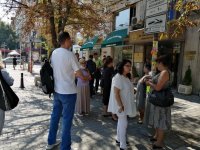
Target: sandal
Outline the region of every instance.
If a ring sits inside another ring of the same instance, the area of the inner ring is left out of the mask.
[[[143,124],[142,120],[138,120],[137,124],[138,123],[139,124]]]
[[[156,138],[152,137],[150,139],[151,142],[156,142],[158,140]]]
[[[158,146],[155,144],[153,144],[152,147],[152,149],[162,149],[163,147],[162,146]]]
[[[112,117],[113,122],[114,121],[118,121],[118,118]]]

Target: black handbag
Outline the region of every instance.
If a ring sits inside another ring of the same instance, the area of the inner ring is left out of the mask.
[[[167,88],[165,89],[164,89],[160,91],[156,91],[154,90],[150,93],[148,98],[150,103],[151,103],[156,106],[163,107],[169,107],[173,105],[174,103],[174,96],[171,90],[171,88]]]
[[[17,95],[15,93],[7,83],[4,79],[2,75],[1,70],[0,71],[0,108],[5,111],[11,110],[15,108],[18,105],[19,99]]]
[[[153,91],[149,93],[149,97],[148,98],[150,103],[151,103],[156,106],[163,107],[169,107],[173,105],[174,103],[174,96],[171,90],[171,89],[170,85],[169,87],[159,91],[153,90]],[[169,71],[168,74],[169,72],[169,78],[171,78],[170,75]]]

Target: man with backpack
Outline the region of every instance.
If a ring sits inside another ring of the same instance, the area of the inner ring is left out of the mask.
[[[62,140],[60,148],[62,150],[70,150],[71,148],[71,127],[73,118],[77,94],[76,86],[74,81],[75,79],[75,73],[83,78],[83,80],[85,80],[89,77],[84,77],[81,71],[80,72],[80,67],[78,61],[76,57],[70,50],[72,44],[70,36],[68,32],[63,32],[59,34],[58,40],[61,46],[61,47],[54,50],[51,57],[51,64],[53,69],[54,87],[54,101],[53,108],[51,116],[49,133],[48,138],[48,144],[46,148],[47,149],[51,149],[53,148],[61,142],[57,140],[56,139],[59,122],[61,115],[63,116],[62,119],[62,133],[61,140]]]
[[[95,76],[96,66],[95,62],[93,60],[93,55],[91,55],[90,54],[89,59],[87,62],[86,67],[89,71],[92,79],[89,81],[90,91],[90,97],[92,97],[93,96],[95,92],[94,91],[94,80]]]

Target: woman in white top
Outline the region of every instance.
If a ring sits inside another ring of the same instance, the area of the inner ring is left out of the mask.
[[[118,118],[117,131],[117,136],[116,143],[119,143],[120,145],[120,150],[122,150],[126,149],[127,145],[126,138],[126,132],[128,123],[127,119],[127,115],[131,117],[137,116],[136,115],[136,106],[134,100],[134,94],[133,96],[134,89],[133,85],[130,80],[127,76],[128,72],[129,74],[131,70],[131,61],[127,60],[123,60],[118,67],[118,73],[113,77],[109,103],[108,108],[108,112],[112,112],[113,114],[117,114]]]

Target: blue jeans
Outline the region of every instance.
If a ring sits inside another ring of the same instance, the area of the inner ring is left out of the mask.
[[[71,129],[75,106],[77,94],[64,94],[54,93],[54,99],[53,110],[51,115],[50,128],[48,138],[48,144],[51,145],[56,143],[56,139],[58,128],[59,123],[61,115],[61,114],[63,115],[62,122],[62,135],[61,140],[62,140],[60,148],[62,150],[70,150],[71,148]]]

